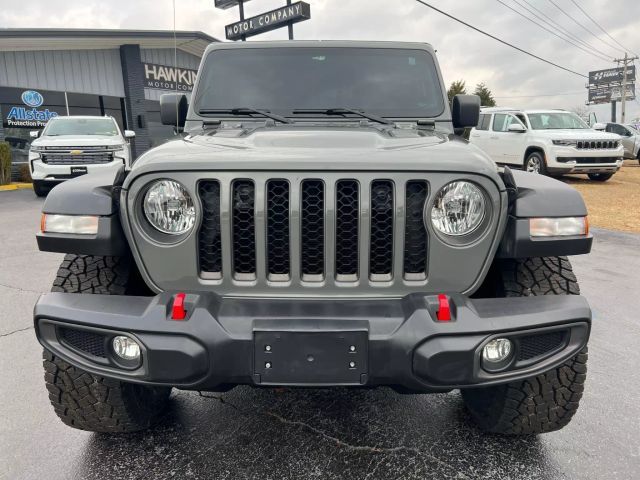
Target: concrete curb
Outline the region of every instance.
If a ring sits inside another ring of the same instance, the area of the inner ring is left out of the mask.
[[[0,191],[12,191],[22,189],[29,189],[33,188],[33,187],[32,183],[11,183],[13,184],[5,185],[0,185]]]

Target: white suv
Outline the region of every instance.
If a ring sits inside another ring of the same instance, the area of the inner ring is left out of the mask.
[[[499,108],[486,108],[481,110],[478,126],[470,131],[470,142],[476,145],[488,154],[496,163],[517,166],[531,172],[553,175],[559,175],[571,173],[585,173],[593,180],[606,181],[622,166],[624,151],[619,135],[593,130],[574,113],[561,110],[522,110]]]
[[[37,131],[30,134],[37,139],[32,142],[29,153],[29,162],[34,190],[37,196],[45,196],[52,187],[61,182],[88,173],[107,170],[117,170],[123,166],[131,166],[131,152],[129,140],[135,136],[135,132],[126,130],[122,133],[114,118],[95,116],[69,116],[50,119],[40,136]]]

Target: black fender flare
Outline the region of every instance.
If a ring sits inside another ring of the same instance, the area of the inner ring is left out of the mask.
[[[590,253],[593,238],[591,234],[579,236],[531,238],[529,226],[531,218],[550,217],[587,217],[587,208],[581,195],[577,190],[563,182],[543,175],[505,168],[502,177],[509,194],[510,204],[507,225],[497,253],[497,258],[519,258],[574,255]]]
[[[36,236],[40,251],[88,255],[109,256],[123,256],[129,254],[130,250],[121,225],[119,210],[119,198],[120,188],[126,175],[124,165],[118,172],[104,172],[85,175],[59,184],[49,192],[42,209],[43,214],[76,215],[85,215],[98,216],[98,231],[96,235],[87,235],[52,233],[39,232]]]

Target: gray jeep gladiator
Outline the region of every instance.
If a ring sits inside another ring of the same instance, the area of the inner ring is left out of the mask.
[[[288,41],[213,44],[205,52],[191,99],[172,93],[161,98],[161,118],[184,134],[140,156],[132,166],[114,174],[88,174],[55,187],[44,204],[38,243],[41,250],[66,253],[51,292],[41,296],[34,310],[35,332],[44,349],[45,382],[56,413],[67,426],[98,432],[128,432],[150,427],[168,403],[171,389],[223,392],[242,384],[257,387],[391,387],[402,393],[438,393],[458,389],[471,415],[485,431],[507,434],[533,434],[561,429],[571,421],[583,393],[591,315],[566,256],[589,253],[592,244],[584,201],[573,188],[548,177],[501,168],[459,135],[478,121],[479,99],[461,94],[449,102],[432,46],[417,43]]]

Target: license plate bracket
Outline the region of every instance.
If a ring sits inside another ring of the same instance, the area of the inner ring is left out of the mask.
[[[272,385],[320,386],[325,385],[366,385],[368,374],[368,331],[332,331],[328,332],[280,331],[254,331],[254,379],[257,384]]]
[[[70,172],[72,176],[79,176],[84,175],[88,173],[87,168],[86,166],[76,166],[74,167],[70,167]]]

